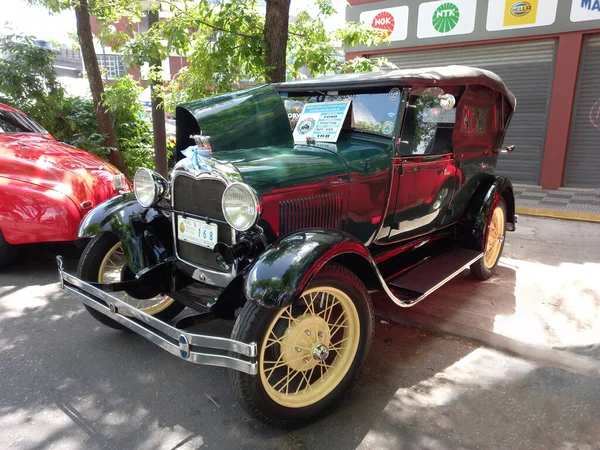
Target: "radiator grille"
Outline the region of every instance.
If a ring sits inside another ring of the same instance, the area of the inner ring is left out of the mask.
[[[222,197],[226,187],[224,183],[218,180],[208,179],[201,179],[197,180],[187,176],[177,176],[174,181],[173,194],[174,209],[219,220],[225,220],[222,211],[221,203]]]
[[[341,229],[342,221],[342,203],[343,197],[342,193],[327,193],[308,197],[280,201],[279,205],[280,221],[280,231],[281,235],[286,235],[298,230],[306,228],[318,228]]]
[[[177,210],[217,220],[224,221],[221,205],[222,196],[226,187],[224,183],[218,180],[202,179],[197,180],[187,176],[176,176],[173,182],[173,208]],[[219,271],[226,272],[217,264],[213,250],[176,239],[177,255],[183,260],[196,265]],[[218,240],[229,245],[232,244],[232,228],[226,223],[218,223]],[[176,224],[177,217],[173,217]]]

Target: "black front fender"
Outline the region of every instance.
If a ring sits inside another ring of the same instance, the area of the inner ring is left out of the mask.
[[[129,193],[105,201],[89,212],[82,222],[78,232],[79,238],[89,238],[103,232],[112,232],[120,239],[127,262],[131,270],[136,273],[147,267],[153,266],[173,255],[173,245],[171,221],[155,208],[144,208],[136,200],[134,194]]]
[[[374,263],[369,252],[360,241],[346,233],[339,231],[314,229],[299,231],[276,241],[253,262],[246,274],[244,285],[244,293],[247,299],[254,302],[270,308],[279,308],[284,307],[299,297],[313,277],[326,263],[341,255],[353,254],[361,257],[374,267]]]
[[[481,182],[472,197],[468,206],[460,220],[459,225],[459,230],[460,238],[464,245],[468,248],[479,251],[485,251],[485,239],[486,227],[493,209],[500,197],[504,198],[507,208],[507,218],[506,216],[507,228],[510,231],[514,231],[516,226],[515,213],[515,201],[512,183],[505,177],[496,176],[485,179]]]

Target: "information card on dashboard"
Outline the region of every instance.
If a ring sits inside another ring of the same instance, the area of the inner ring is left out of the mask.
[[[293,133],[294,142],[299,143],[306,143],[307,138],[312,138],[316,141],[327,142],[336,142],[338,138],[350,105],[351,101],[341,101],[314,103],[306,103],[299,118]]]

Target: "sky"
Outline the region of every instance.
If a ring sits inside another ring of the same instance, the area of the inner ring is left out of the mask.
[[[75,13],[72,11],[66,11],[59,14],[55,14],[51,15],[44,7],[38,6],[28,6],[24,0],[0,0],[0,11],[2,11],[0,18],[0,33],[6,33],[11,31],[6,29],[5,22],[8,22],[13,31],[35,36],[39,39],[52,40],[67,44],[71,42],[66,34],[71,31],[75,30]]]
[[[40,6],[30,6],[23,0],[0,0],[0,35],[14,31],[32,35],[39,39],[57,41],[63,44],[69,44],[68,32],[75,30],[75,15],[73,11],[68,11],[52,15],[44,8]],[[338,10],[338,15],[328,22],[328,27],[334,28],[342,24],[344,16],[345,0],[333,0]],[[290,12],[292,15],[313,1],[301,0],[292,0]],[[8,29],[5,25],[5,21],[9,23]]]

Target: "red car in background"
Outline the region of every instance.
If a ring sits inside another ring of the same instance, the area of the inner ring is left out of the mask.
[[[130,192],[132,185],[116,168],[100,158],[65,143],[59,142],[39,125],[20,111],[0,103],[0,266],[9,262],[17,244],[64,241],[76,241],[78,228],[85,215],[98,204],[121,193]]]

